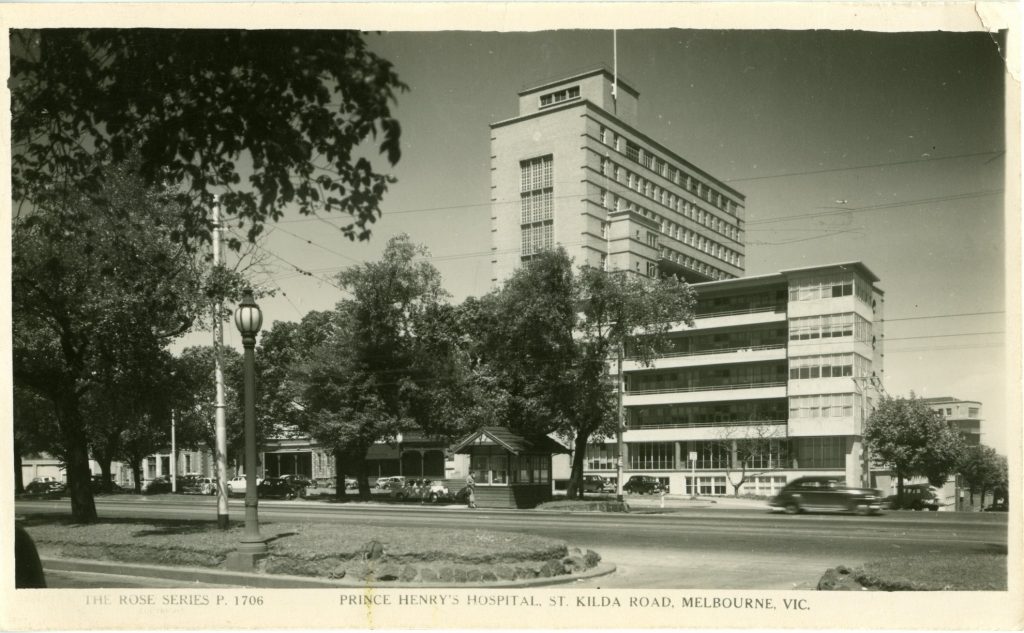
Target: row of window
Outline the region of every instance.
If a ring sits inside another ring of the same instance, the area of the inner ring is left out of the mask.
[[[834,275],[806,279],[792,284],[789,289],[789,301],[802,301],[849,296],[855,293],[860,300],[866,304],[871,305],[871,285],[864,282],[849,275],[838,276]]]
[[[520,162],[521,172],[521,183],[520,192],[527,192],[553,187],[553,159],[551,155],[544,156],[522,161]]]
[[[785,400],[759,400],[716,403],[661,405],[642,407],[629,407],[628,412],[630,428],[673,427],[692,425],[708,425],[752,421],[785,420],[787,414]]]
[[[511,483],[549,483],[551,479],[549,467],[549,459],[545,456],[515,456],[510,459],[509,455],[492,454],[472,455],[470,465],[470,471],[477,485],[485,486],[496,485],[507,485]]]
[[[708,334],[697,334],[678,336],[667,340],[659,352],[665,354],[682,354],[686,353],[695,354],[720,350],[730,350],[771,345],[785,345],[788,333],[786,328],[781,327],[733,330]]]
[[[779,308],[785,311],[786,295],[785,289],[774,291],[767,291],[738,295],[730,295],[714,297],[699,297],[695,309],[698,316],[708,314],[753,310],[759,310],[765,308]]]
[[[871,323],[859,315],[851,313],[824,315],[805,317],[792,319],[790,323],[789,340],[808,340],[852,337],[859,342],[871,342]]]
[[[660,391],[683,390],[697,388],[708,388],[785,382],[787,374],[785,363],[759,363],[747,365],[715,367],[702,367],[673,371],[651,372],[642,372],[626,376],[627,388],[628,392],[647,391]]]
[[[521,256],[526,257],[531,256],[554,247],[554,239],[553,222],[549,220],[542,222],[521,227]]]
[[[788,468],[797,469],[832,469],[845,467],[845,437],[808,437],[770,440],[766,443],[758,443],[757,448],[748,448],[755,444],[744,444],[741,438],[736,438],[735,468],[745,464],[748,469]],[[720,440],[687,442],[627,442],[626,447],[627,460],[625,465],[631,470],[722,470],[729,468],[733,453],[730,438]],[[589,445],[586,450],[585,461],[587,470],[616,470],[618,456],[617,447],[613,444]],[[690,451],[696,452],[697,460],[692,465],[688,460]]]
[[[565,89],[545,94],[540,96],[540,107],[547,107],[559,103],[580,98],[580,89],[577,85]]]
[[[848,353],[798,357],[790,358],[790,380],[859,376],[869,376],[871,363],[861,356]]]
[[[789,419],[816,419],[832,417],[844,417],[848,418],[854,416],[854,394],[829,394],[798,396],[790,396],[789,401]]]
[[[625,139],[618,134],[601,125],[599,132],[601,142],[621,153],[625,150],[626,157],[665,178],[718,208],[736,216],[738,204],[717,190],[636,144]]]
[[[734,241],[740,241],[740,229],[737,225],[720,218],[685,199],[657,185],[607,158],[601,158],[601,174],[617,182],[655,202],[704,226]]]

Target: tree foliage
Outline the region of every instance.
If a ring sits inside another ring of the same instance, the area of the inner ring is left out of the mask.
[[[101,420],[88,415],[109,406],[100,401],[112,394],[110,385],[136,379],[159,358],[166,343],[190,328],[204,306],[198,262],[180,245],[172,241],[167,220],[169,203],[162,191],[145,187],[134,178],[132,166],[119,164],[105,168],[102,205],[73,189],[56,190],[47,203],[15,218],[12,227],[12,290],[13,376],[15,385],[29,390],[51,402],[59,431],[56,439],[66,458],[73,517],[86,522],[96,518],[91,491],[88,448]]]
[[[956,471],[963,449],[962,437],[946,423],[942,416],[912,394],[909,399],[884,396],[865,424],[864,436],[873,457],[892,470],[897,477],[898,495],[902,499],[904,478],[917,475],[926,477],[934,485],[941,485]]]
[[[379,261],[362,264],[342,272],[337,279],[353,297],[339,303],[333,312],[308,314],[293,335],[304,342],[290,369],[294,379],[293,393],[303,409],[300,425],[323,445],[332,447],[339,462],[337,475],[350,474],[358,476],[361,496],[370,494],[364,467],[366,453],[373,442],[393,440],[398,432],[419,428],[432,434],[444,433],[446,422],[441,415],[450,399],[440,394],[457,373],[452,368],[453,339],[443,320],[453,314],[443,303],[448,296],[441,287],[439,274],[425,259],[428,253],[403,234],[389,241]]]
[[[974,495],[980,493],[983,507],[986,493],[1000,488],[1005,489],[1008,481],[1008,470],[1006,457],[998,454],[993,448],[982,445],[972,445],[965,448],[959,464],[959,472],[963,480],[964,486],[970,489],[972,505]]]
[[[686,284],[673,278],[655,280],[624,272],[608,272],[587,267],[574,271],[571,259],[562,248],[541,253],[515,272],[500,289],[472,305],[474,331],[479,342],[475,351],[481,362],[476,372],[480,391],[491,394],[491,417],[525,435],[556,433],[574,443],[574,455],[568,495],[580,494],[587,443],[610,436],[617,428],[615,376],[608,368],[621,346],[635,362],[652,363],[671,328],[680,323],[692,324],[694,295]]]
[[[45,207],[55,186],[102,194],[103,161],[119,162],[136,153],[140,158],[138,172],[147,183],[179,186],[177,225],[171,235],[182,241],[210,234],[208,211],[218,191],[227,215],[248,226],[250,240],[258,236],[265,222],[279,219],[286,208],[296,207],[303,215],[316,211],[349,213],[354,221],[341,230],[350,238],[366,239],[391,179],[360,154],[363,145],[376,141],[391,166],[400,159],[400,126],[389,110],[397,92],[406,90],[389,62],[368,51],[362,35],[356,31],[152,29],[17,29],[11,33],[12,175],[14,199]]]

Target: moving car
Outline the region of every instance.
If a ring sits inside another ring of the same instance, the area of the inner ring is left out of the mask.
[[[837,476],[810,476],[796,479],[788,483],[779,494],[768,503],[773,509],[780,508],[790,515],[808,511],[847,511],[862,514],[878,514],[881,509],[881,493],[877,490],[852,487],[847,486],[843,477]]]
[[[257,485],[257,494],[259,498],[272,498],[291,499],[305,497],[305,486],[296,483],[287,479],[278,477],[271,477],[263,480]]]
[[[893,509],[901,509],[937,511],[944,504],[934,488],[926,484],[912,484],[904,486],[902,503],[897,495],[890,495],[883,500],[882,507]]]
[[[300,474],[284,474],[279,477],[288,481],[294,486],[301,486],[307,488],[315,485],[312,479]]]
[[[656,477],[643,475],[632,475],[623,486],[623,491],[627,493],[644,494],[649,494],[668,493],[668,487],[663,484]]]
[[[614,487],[610,481],[599,475],[584,475],[582,484],[584,492],[614,492]]]

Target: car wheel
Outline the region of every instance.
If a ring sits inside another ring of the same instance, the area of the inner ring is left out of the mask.
[[[789,501],[784,506],[784,510],[786,514],[794,515],[800,513],[801,511],[800,505],[793,501]]]
[[[863,503],[856,503],[855,501],[851,510],[858,515],[863,516],[870,514],[870,509],[868,505]]]
[[[436,503],[439,499],[439,495],[436,493],[431,493],[429,497],[429,501],[432,503]]]

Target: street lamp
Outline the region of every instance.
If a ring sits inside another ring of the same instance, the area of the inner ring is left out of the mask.
[[[254,350],[256,338],[262,324],[262,314],[259,306],[255,303],[251,289],[245,289],[242,300],[234,314],[235,323],[241,335],[244,349],[244,417],[246,490],[245,499],[245,531],[237,551],[232,553],[227,560],[228,568],[235,571],[251,571],[258,560],[267,556],[267,545],[259,531],[257,483],[256,479],[257,461],[255,426],[255,395]]]

